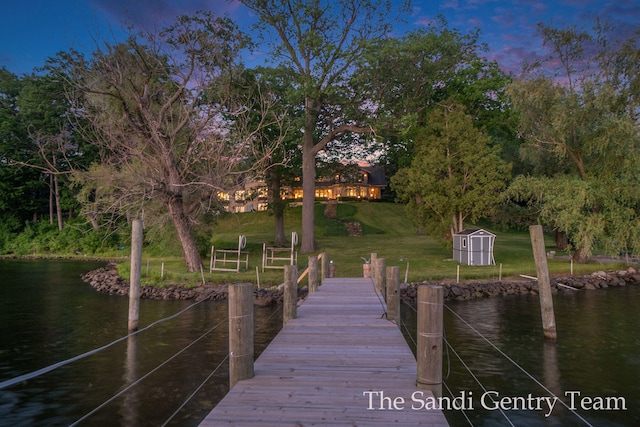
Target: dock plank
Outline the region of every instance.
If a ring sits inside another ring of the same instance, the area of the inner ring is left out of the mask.
[[[384,318],[385,308],[375,291],[371,279],[351,278],[326,279],[317,292],[310,294],[298,309],[298,317],[289,321],[255,362],[254,378],[238,382],[201,423],[201,427],[218,426],[398,426],[448,426],[443,413],[437,410],[413,409],[412,396],[416,391],[423,400],[433,396],[429,391],[416,389],[416,361],[397,326]],[[381,393],[403,403],[391,410],[388,405],[380,406],[379,394],[371,396],[367,392]]]

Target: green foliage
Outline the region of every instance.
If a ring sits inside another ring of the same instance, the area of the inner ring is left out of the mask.
[[[69,222],[63,230],[59,230],[57,225],[41,222],[35,223],[27,222],[21,231],[12,231],[5,228],[0,231],[0,250],[2,254],[11,254],[21,256],[54,254],[59,256],[96,255],[102,255],[115,252],[119,246],[120,238],[116,233],[94,230],[88,225],[77,220]]]
[[[632,36],[620,46],[617,34],[608,34],[606,26],[596,26],[596,40],[589,34],[574,28],[560,29],[541,25],[540,30],[551,53],[548,59],[527,65],[525,77],[513,83],[509,89],[513,105],[519,116],[519,131],[524,141],[522,156],[531,166],[532,176],[520,176],[509,190],[510,201],[533,208],[541,222],[568,235],[576,260],[583,263],[596,244],[608,251],[637,252],[640,232],[640,180],[638,172],[640,161],[640,128],[638,124],[638,99],[627,86],[637,81],[637,63],[631,64],[628,58],[638,56],[637,37]],[[591,49],[595,40],[599,50],[595,52]]]
[[[638,219],[638,210],[640,206],[637,190],[619,183],[599,180],[587,180],[567,175],[551,177],[517,177],[507,191],[505,195],[516,202],[527,203],[537,212],[542,223],[551,225],[566,233],[570,238],[570,249],[585,251],[584,256],[589,255],[594,247],[599,247],[608,253],[637,253],[640,247],[640,223]]]
[[[374,112],[376,133],[386,144],[385,156],[388,177],[394,175],[399,169],[409,166],[415,154],[414,145],[417,132],[429,123],[428,116],[436,108],[452,100],[465,107],[468,114],[474,117],[474,124],[492,138],[492,144],[507,145],[515,139],[514,125],[505,90],[511,79],[496,64],[483,57],[486,47],[479,42],[479,32],[475,31],[464,34],[449,26],[443,17],[439,16],[422,29],[405,34],[400,38],[388,38],[372,45],[360,59],[360,69],[354,79],[358,91],[367,92],[379,107]],[[510,147],[509,153],[516,151]]]
[[[482,218],[490,217],[498,205],[500,192],[504,189],[509,176],[510,166],[501,160],[498,147],[491,147],[489,138],[473,126],[472,119],[458,106],[454,106],[434,111],[429,117],[430,126],[423,128],[422,133],[416,135],[416,154],[410,167],[401,170],[392,178],[391,183],[400,200],[406,202],[409,215],[418,229],[434,236],[444,238],[447,233],[453,234],[462,230],[466,219],[475,222]]]

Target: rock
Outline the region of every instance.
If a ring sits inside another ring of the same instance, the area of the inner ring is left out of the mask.
[[[501,296],[520,294],[538,295],[538,283],[534,281],[523,282],[519,281],[509,282],[486,282],[469,281],[464,283],[448,284],[425,281],[419,283],[410,283],[401,289],[402,300],[410,304],[415,304],[417,297],[417,289],[418,285],[439,284],[445,287],[444,300],[468,300],[477,298]],[[623,275],[616,271],[599,271],[583,276],[575,276],[552,279],[551,284],[552,294],[561,291],[576,292],[563,287],[559,287],[558,283],[566,284],[577,290],[591,290],[604,289],[615,286],[640,285],[640,276],[635,268],[628,268]]]
[[[165,287],[147,286],[141,286],[141,298],[165,300],[194,299],[198,301],[207,300],[221,301],[226,299],[227,295],[226,285],[220,284],[208,284],[189,287],[170,285]],[[129,296],[129,281],[120,278],[115,263],[110,263],[103,267],[89,272],[81,276],[82,280],[92,286],[96,291],[112,295]],[[254,295],[257,305],[267,305],[282,303],[282,294],[276,287],[267,289],[255,290]],[[298,299],[305,298],[307,290],[298,290]]]

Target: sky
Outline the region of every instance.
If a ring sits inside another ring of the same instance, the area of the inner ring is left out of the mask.
[[[217,15],[227,14],[242,27],[252,21],[252,14],[236,0],[2,0],[0,7],[0,66],[18,75],[27,74],[44,65],[46,59],[71,48],[87,53],[92,52],[101,40],[112,41],[124,40],[123,25],[131,24],[136,28],[160,28],[172,22],[173,17],[199,10],[208,10]],[[537,23],[541,22],[563,28],[572,24],[582,29],[591,29],[596,17],[606,20],[618,33],[630,35],[640,24],[640,0],[473,0],[413,0],[413,7],[406,26],[397,31],[408,31],[425,26],[440,14],[445,17],[450,27],[465,33],[477,28],[481,31],[481,41],[488,44],[490,51],[486,54],[489,59],[494,60],[507,72],[518,73],[524,60],[531,60],[543,54],[541,39],[536,30]]]

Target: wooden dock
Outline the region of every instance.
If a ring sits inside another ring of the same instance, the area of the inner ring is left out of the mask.
[[[416,388],[416,361],[397,325],[384,318],[385,309],[374,288],[372,280],[367,278],[334,278],[325,280],[316,293],[311,293],[298,309],[298,318],[289,321],[255,362],[255,377],[237,383],[202,422],[200,426],[370,426],[448,426],[443,413],[438,410],[419,409],[427,398],[432,398],[431,392]],[[412,395],[420,397],[423,403],[412,402]]]

